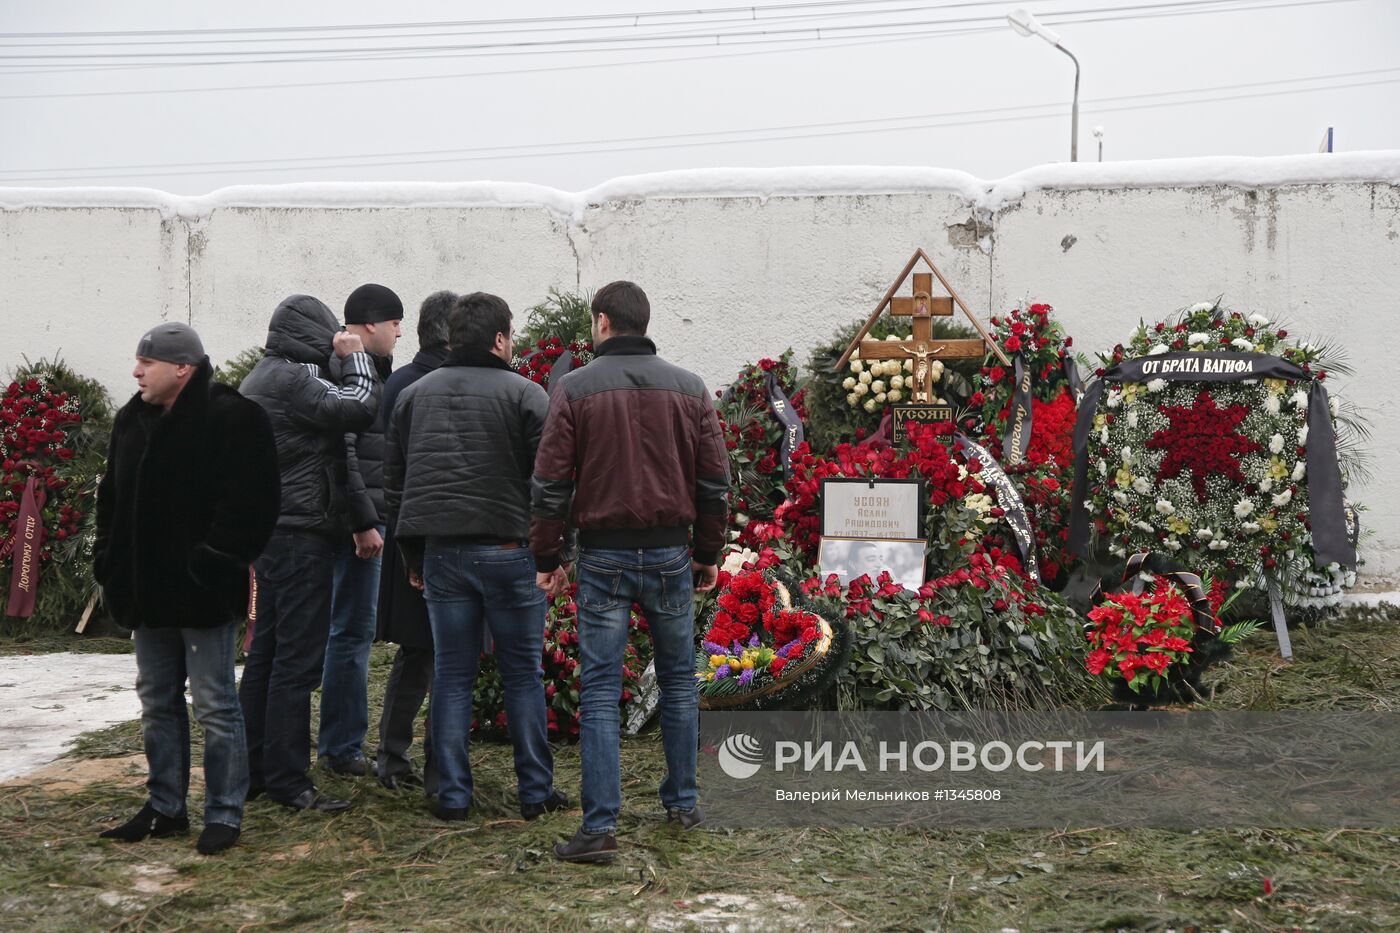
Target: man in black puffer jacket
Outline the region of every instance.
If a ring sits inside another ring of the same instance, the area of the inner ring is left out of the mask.
[[[344,434],[368,427],[376,415],[381,388],[360,337],[340,331],[338,322],[326,305],[311,296],[295,295],[284,300],[272,315],[265,355],[240,386],[244,395],[264,406],[272,423],[281,474],[281,507],[276,530],[256,566],[258,589],[256,625],[239,693],[246,722],[252,790],[295,809],[344,810],[350,804],[321,795],[307,775],[310,762],[310,695],[320,682],[329,628],[335,544],[349,533],[345,502],[346,474]],[[332,352],[341,360],[340,384],[326,379]]]
[[[400,393],[390,424],[385,477],[386,504],[390,523],[411,575],[424,586],[435,651],[431,732],[440,775],[436,815],[445,820],[466,819],[473,791],[468,755],[473,690],[485,630],[489,627],[504,693],[522,815],[528,819],[567,805],[567,799],[554,789],[541,670],[545,608],[544,594],[535,587],[536,565],[526,544],[530,515],[529,482],[549,403],[543,389],[508,368],[512,353],[511,313],[505,302],[492,294],[472,293],[459,299],[450,316],[450,351],[443,365]]]
[[[195,714],[205,733],[205,827],[197,848],[208,855],[230,847],[239,836],[248,780],[247,752],[234,672],[237,627],[248,610],[249,566],[268,542],[278,511],[278,466],[271,428],[263,410],[228,387],[211,381],[212,369],[197,334],[186,325],[172,322],[153,327],[139,342],[134,375],[141,390],[118,413],[113,427],[107,464],[98,492],[94,571],[108,609],[119,624],[134,630],[143,737],[148,765],[148,802],[133,819],[100,835],[128,842],[183,832],[189,826],[186,814],[190,744],[184,689],[188,678]]]

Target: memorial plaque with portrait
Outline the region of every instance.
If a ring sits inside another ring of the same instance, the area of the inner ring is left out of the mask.
[[[819,564],[822,580],[834,573],[843,587],[864,574],[875,582],[883,571],[888,571],[894,581],[909,590],[917,590],[925,581],[925,566],[926,540],[896,540],[850,539],[823,537],[820,544]]]

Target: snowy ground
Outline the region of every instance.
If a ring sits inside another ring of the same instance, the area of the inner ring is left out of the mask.
[[[139,718],[141,708],[135,690],[136,671],[134,654],[53,654],[0,657],[0,782],[35,771],[59,757],[80,734]]]

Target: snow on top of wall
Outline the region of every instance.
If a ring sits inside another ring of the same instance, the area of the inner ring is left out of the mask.
[[[568,222],[580,223],[585,210],[612,202],[663,199],[926,193],[946,192],[965,198],[974,209],[991,214],[1037,190],[1152,188],[1223,186],[1254,188],[1346,182],[1400,183],[1400,150],[1265,157],[1213,157],[1145,161],[1058,163],[1034,167],[995,181],[984,181],[964,172],[928,167],[861,166],[698,169],[619,177],[578,193],[528,183],[482,181],[454,183],[416,182],[313,183],[227,187],[199,197],[183,197],[148,188],[79,187],[63,188],[0,188],[0,209],[11,210],[39,207],[78,208],[145,208],[159,210],[163,216],[198,221],[217,209],[247,207],[311,208],[540,207]]]

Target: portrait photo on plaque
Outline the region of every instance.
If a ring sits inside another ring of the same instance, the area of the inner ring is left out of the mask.
[[[820,576],[824,580],[833,572],[844,587],[861,575],[868,575],[873,583],[883,571],[888,571],[894,581],[909,590],[916,590],[925,582],[924,565],[926,540],[882,540],[823,537],[820,542],[819,555]]]
[[[857,538],[880,540],[912,540],[924,538],[923,519],[923,504],[926,500],[923,479],[866,479],[826,478],[821,483],[822,537]]]

